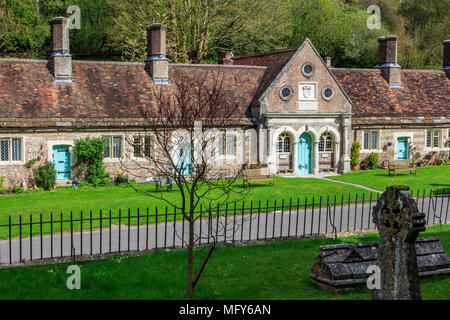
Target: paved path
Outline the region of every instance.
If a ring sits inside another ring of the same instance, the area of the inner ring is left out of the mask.
[[[342,184],[349,185],[367,190],[371,192],[378,193],[380,194],[384,192],[383,191],[377,190],[366,186],[353,183],[346,182],[337,180],[331,179],[324,177],[318,177],[318,179],[324,180],[332,182],[340,183]]]
[[[195,225],[196,234],[202,234],[201,244],[205,244],[217,235],[218,242],[246,242],[251,240],[307,236],[314,234],[334,233],[333,224],[338,232],[365,230],[375,228],[370,213],[375,201],[364,203],[360,202],[356,205],[346,205],[337,204],[336,207],[308,208],[301,207],[297,209],[272,212],[255,212],[251,215],[230,215],[212,219],[204,218]],[[185,245],[183,241],[187,238],[188,224],[181,221],[174,222],[144,225],[139,226],[115,225],[110,228],[105,226],[100,233],[98,229],[91,233],[87,232],[64,233],[62,237],[58,234],[29,238],[22,239],[22,243],[17,239],[13,239],[11,243],[11,260],[14,265],[23,261],[54,257],[70,257],[72,253],[77,256],[112,252],[144,250],[156,248],[164,248],[181,247]],[[450,196],[418,199],[419,210],[426,213],[428,224],[440,223],[438,217],[442,217],[442,222],[450,222],[449,206]],[[9,264],[10,259],[9,250],[9,240],[1,240],[0,245],[0,264]]]

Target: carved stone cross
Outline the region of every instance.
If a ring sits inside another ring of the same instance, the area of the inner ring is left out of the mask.
[[[373,218],[380,235],[377,260],[377,264],[381,272],[381,285],[380,289],[374,289],[372,295],[372,299],[381,300],[421,300],[420,281],[418,272],[415,242],[420,231],[425,231],[425,215],[419,212],[414,198],[408,193],[409,187],[403,186],[389,186],[386,190],[380,197],[377,203],[373,208]]]

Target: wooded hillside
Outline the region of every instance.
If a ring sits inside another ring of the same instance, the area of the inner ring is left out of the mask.
[[[48,19],[55,16],[70,16],[66,9],[71,5],[78,5],[81,10],[81,30],[71,30],[71,52],[75,59],[141,61],[145,58],[145,25],[155,22],[165,23],[168,27],[168,51],[170,61],[184,63],[215,63],[222,57],[225,50],[232,50],[234,56],[297,46],[308,36],[322,55],[332,57],[333,65],[339,67],[374,67],[377,59],[377,36],[395,34],[399,36],[399,62],[403,68],[439,68],[442,63],[442,40],[450,38],[450,0],[225,0],[0,0],[0,57],[48,58],[50,51],[50,30]],[[372,14],[366,12],[368,7],[375,4],[381,8],[381,29],[367,29],[366,20]]]

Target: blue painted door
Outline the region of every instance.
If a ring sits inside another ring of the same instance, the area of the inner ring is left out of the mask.
[[[298,144],[298,165],[299,173],[302,174],[307,174],[312,172],[311,168],[311,164],[312,160],[311,161],[312,149],[311,136],[307,133],[303,133],[300,138]]]
[[[71,174],[70,167],[71,167],[70,158],[69,147],[67,146],[57,146],[53,147],[53,161],[57,175],[56,173],[56,179],[59,180],[64,180],[69,179],[71,178]]]
[[[183,145],[185,146],[180,146],[178,150],[177,151],[177,168],[181,173],[183,175],[190,175],[192,172],[191,160],[190,155],[190,147],[187,145]]]
[[[407,138],[398,138],[397,143],[397,153],[396,153],[398,161],[399,160],[403,160],[407,159],[408,153],[408,147]]]

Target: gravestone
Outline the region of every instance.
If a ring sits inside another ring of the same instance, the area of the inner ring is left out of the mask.
[[[416,253],[416,240],[419,233],[425,230],[425,215],[419,212],[417,205],[415,201],[408,191],[410,187],[402,186],[389,186],[386,190],[380,197],[373,209],[373,218],[380,235],[377,258],[377,265],[380,269],[381,286],[380,289],[373,289],[372,299],[381,300],[421,300],[420,283]]]
[[[354,290],[367,285],[367,280],[371,273],[367,273],[368,267],[376,265],[378,256],[378,242],[365,242],[363,243],[346,243],[320,246],[319,251],[315,259],[315,263],[311,269],[310,277],[312,281],[324,289],[333,289],[337,292]],[[417,239],[416,244],[416,250],[418,269],[419,275],[421,279],[428,277],[443,276],[450,276],[450,260],[437,237],[424,239]]]

